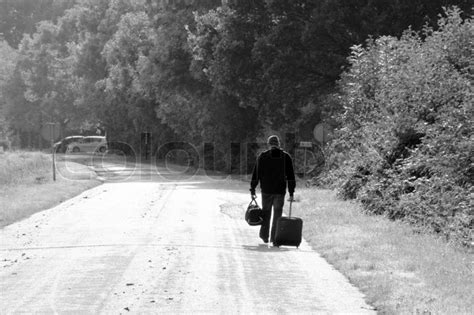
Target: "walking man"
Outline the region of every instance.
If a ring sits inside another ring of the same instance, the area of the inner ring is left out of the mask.
[[[284,202],[287,186],[291,201],[293,197],[296,184],[292,159],[289,154],[280,148],[280,141],[277,135],[273,135],[268,138],[267,142],[270,148],[259,155],[253,171],[250,187],[251,197],[255,199],[256,195],[255,189],[260,182],[262,197],[263,223],[260,228],[259,237],[267,244],[270,236],[270,242],[274,241],[277,220],[282,216]],[[270,222],[273,206],[273,217],[270,235]]]

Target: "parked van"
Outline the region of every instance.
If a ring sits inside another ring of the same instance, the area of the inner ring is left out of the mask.
[[[105,136],[87,136],[71,143],[67,147],[67,152],[72,152],[76,153],[80,152],[93,153],[98,153],[96,152],[105,153],[107,150],[107,142]]]
[[[69,136],[54,144],[54,148],[56,153],[64,153],[67,151],[68,147],[68,145],[74,142],[78,142],[84,138],[84,136],[74,135],[73,136]]]

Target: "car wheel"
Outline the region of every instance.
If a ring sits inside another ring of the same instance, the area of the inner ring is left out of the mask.
[[[78,147],[74,147],[72,151],[72,152],[76,153],[81,151],[80,150]]]
[[[99,150],[100,153],[105,153],[106,151],[106,147],[100,147]]]

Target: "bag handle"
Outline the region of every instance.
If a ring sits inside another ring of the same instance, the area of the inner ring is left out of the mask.
[[[259,206],[258,205],[258,202],[257,204],[256,198],[252,198],[252,199],[249,204],[249,207],[254,201],[255,205]]]

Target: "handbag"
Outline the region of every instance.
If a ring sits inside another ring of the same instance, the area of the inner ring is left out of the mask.
[[[248,224],[252,226],[254,226],[261,225],[263,221],[262,214],[263,216],[263,212],[262,210],[257,203],[256,199],[252,199],[252,200],[248,206],[245,215],[245,219]]]

